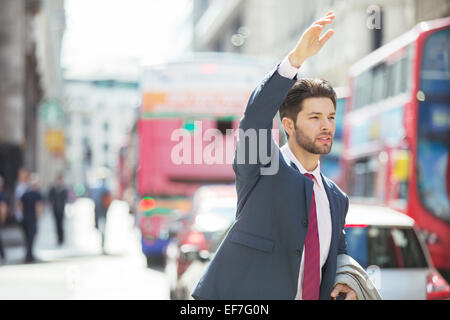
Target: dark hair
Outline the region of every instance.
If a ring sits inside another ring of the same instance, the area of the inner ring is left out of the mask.
[[[329,82],[323,79],[301,78],[303,79],[298,80],[290,90],[287,96],[279,108],[280,115],[280,119],[286,117],[292,119],[295,124],[298,114],[302,109],[304,100],[311,97],[321,98],[320,97],[330,98],[333,103],[335,110],[336,108],[336,101],[337,99],[335,91]]]

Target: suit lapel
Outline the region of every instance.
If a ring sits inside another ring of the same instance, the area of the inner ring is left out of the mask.
[[[332,247],[338,242],[339,228],[339,204],[336,193],[329,184],[328,179],[324,177],[321,172],[321,174],[323,183],[329,201],[331,218],[332,222],[332,239],[331,243]],[[332,249],[330,246],[330,251],[331,253]]]
[[[290,161],[290,166],[297,170],[299,174],[303,177],[303,180],[305,184],[305,198],[306,208],[306,212],[305,216],[309,224],[309,215],[311,208],[312,197],[313,189],[314,182],[310,179],[303,175],[295,164],[294,162]]]

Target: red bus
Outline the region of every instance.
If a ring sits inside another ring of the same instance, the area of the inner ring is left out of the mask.
[[[343,136],[344,122],[346,106],[348,98],[348,88],[344,87],[337,87],[335,89],[337,97],[336,106],[336,112],[335,133],[333,141],[333,145],[330,153],[325,155],[321,155],[320,160],[321,169],[324,174],[329,178],[335,182],[341,187],[343,184],[343,178],[344,178],[341,174],[341,170],[342,162],[341,160],[343,148]]]
[[[419,23],[416,27],[368,55],[350,68],[350,79],[349,84],[350,94],[344,125],[343,174],[345,178],[344,188],[354,202],[374,203],[386,205],[402,211],[413,218],[425,239],[430,251],[434,264],[448,280],[450,275],[450,207],[449,202],[450,180],[449,157],[450,133],[450,17],[437,20]]]

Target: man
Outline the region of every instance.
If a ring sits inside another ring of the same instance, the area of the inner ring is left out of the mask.
[[[33,254],[33,248],[35,237],[37,233],[37,222],[42,214],[43,208],[43,198],[39,190],[39,180],[36,174],[33,174],[30,179],[30,189],[25,192],[20,199],[20,208],[23,215],[23,225],[26,243],[26,254],[25,263],[30,263],[35,261],[35,258]]]
[[[298,299],[311,300],[336,298],[340,294],[346,294],[346,299],[356,299],[356,293],[345,284],[335,286],[337,255],[347,253],[344,227],[349,198],[332,182],[320,173],[319,155],[330,152],[335,128],[334,122],[336,102],[336,96],[333,89],[326,81],[302,79],[296,83],[296,74],[306,59],[316,54],[335,31],[329,30],[320,38],[322,29],[334,19],[334,14],[330,11],[326,16],[315,22],[305,31],[296,46],[276,69],[268,75],[252,94],[240,124],[240,132],[233,167],[236,174],[236,185],[238,196],[236,220],[191,296],[197,299]],[[272,122],[281,104],[280,113],[283,126],[288,136],[288,143],[280,149],[274,143],[271,138]],[[269,162],[262,160],[261,147],[265,145],[273,148]],[[252,145],[246,145],[247,131],[257,131],[258,141]],[[251,162],[252,155],[249,150],[257,148],[256,164]],[[264,170],[275,165],[275,172],[268,174]],[[242,149],[245,155],[242,160]]]
[[[18,172],[18,180],[14,193],[14,218],[15,218],[17,222],[21,223],[23,220],[23,213],[20,208],[20,200],[23,194],[27,191],[29,187],[28,180],[28,171],[24,168],[20,168]]]
[[[55,219],[56,227],[57,231],[58,245],[62,245],[64,242],[64,230],[63,226],[64,220],[64,211],[65,207],[68,197],[68,193],[67,189],[64,185],[64,176],[61,174],[59,174],[56,181],[55,185],[50,188],[49,195],[49,200],[52,206],[53,212]]]
[[[111,191],[109,189],[107,183],[107,179],[108,175],[105,168],[101,168],[101,170],[99,169],[96,175],[98,180],[97,184],[91,189],[91,197],[94,202],[95,224],[95,228],[99,231],[101,238],[101,245],[103,254],[106,254],[105,246],[107,215],[109,207],[112,201]]]

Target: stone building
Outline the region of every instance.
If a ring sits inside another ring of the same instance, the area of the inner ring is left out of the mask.
[[[49,182],[51,168],[56,168],[55,163],[62,162],[60,155],[55,155],[45,147],[44,134],[46,125],[40,115],[41,105],[47,101],[56,101],[62,110],[60,56],[62,39],[65,28],[64,0],[0,0],[0,173],[5,179],[7,192],[11,193],[17,177],[17,169],[22,166],[31,171],[40,173],[44,186]]]

